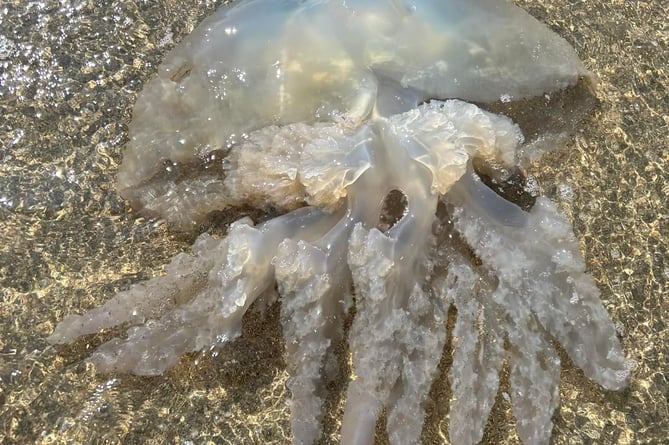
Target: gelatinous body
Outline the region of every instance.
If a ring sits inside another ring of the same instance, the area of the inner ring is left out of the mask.
[[[498,390],[499,372],[505,359],[509,362],[512,399],[519,435],[525,444],[548,443],[559,392],[560,361],[549,339],[556,338],[586,375],[610,390],[625,386],[629,367],[593,280],[588,274],[569,222],[548,199],[538,198],[528,210],[499,196],[475,173],[474,162],[494,165],[493,178],[502,182],[511,170],[536,157],[513,120],[471,104],[516,101],[573,87],[587,72],[569,45],[528,14],[504,0],[392,0],[304,1],[247,0],[220,8],[167,56],[156,77],[147,84],[136,104],[129,143],[119,174],[119,192],[136,205],[184,228],[213,211],[245,206],[279,210],[282,215],[255,226],[248,217],[232,224],[223,240],[201,234],[188,254],[178,254],[166,268],[165,275],[131,287],[100,308],[62,321],[50,339],[57,344],[125,322],[133,324],[126,339],[115,339],[101,346],[90,359],[103,371],[122,371],[145,375],[161,374],[185,354],[229,341],[239,335],[242,317],[254,302],[272,302],[278,289],[290,376],[292,426],[295,444],[316,443],[321,433],[324,368],[342,339],[344,318],[355,304],[355,316],[347,336],[356,378],[349,383],[340,441],[346,444],[372,444],[378,414],[385,408],[390,442],[403,445],[420,442],[425,403],[445,342],[448,307],[457,308],[451,384],[450,434],[453,444],[478,443]],[[199,159],[207,168],[171,176],[160,172],[166,160],[178,166]],[[392,191],[401,192],[397,222],[380,226]]]

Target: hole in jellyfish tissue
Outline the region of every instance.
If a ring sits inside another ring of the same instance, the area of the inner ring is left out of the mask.
[[[190,75],[193,67],[189,63],[185,63],[180,66],[170,78],[173,82],[178,83],[185,79],[186,78]]]
[[[401,190],[394,189],[389,192],[385,196],[381,206],[381,210],[377,227],[380,231],[385,232],[391,228],[406,214],[408,201],[406,196]]]
[[[515,204],[524,210],[529,211],[533,206],[537,197],[532,194],[527,184],[527,178],[523,171],[517,168],[513,168],[509,170],[492,161],[475,158],[473,164],[474,170],[483,183],[504,199]]]

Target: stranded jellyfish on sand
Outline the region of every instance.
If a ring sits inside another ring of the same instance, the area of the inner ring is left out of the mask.
[[[247,0],[220,8],[170,53],[138,98],[118,182],[119,192],[136,207],[182,228],[192,227],[211,212],[251,206],[280,215],[257,224],[247,217],[232,223],[223,239],[200,234],[189,252],[174,256],[163,276],[132,286],[101,307],[61,321],[49,341],[67,344],[80,336],[127,322],[127,338],[116,338],[100,346],[90,358],[100,371],[158,375],[175,365],[183,354],[222,344],[239,336],[243,315],[255,303],[266,305],[279,298],[290,378],[292,435],[296,444],[313,444],[320,438],[323,396],[335,346],[342,343],[344,318],[354,310],[353,322],[346,333],[355,377],[348,385],[340,438],[343,444],[371,444],[380,411],[386,410],[389,440],[397,445],[419,444],[427,399],[446,340],[449,307],[457,308],[452,351],[450,422],[451,441],[458,445],[479,443],[498,389],[500,368],[509,362],[511,401],[520,439],[527,444],[548,443],[559,395],[560,361],[551,339],[557,341],[587,376],[609,390],[625,387],[630,368],[593,279],[588,275],[569,221],[552,202],[539,196],[526,206],[496,191],[556,140],[560,129],[524,136],[511,118],[489,111],[502,102],[522,103],[572,88],[589,76],[569,44],[521,9],[504,0],[360,0],[334,1]]]

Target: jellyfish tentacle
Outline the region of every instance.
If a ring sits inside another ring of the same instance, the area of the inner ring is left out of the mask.
[[[524,230],[509,226],[501,219],[488,217],[487,202],[470,198],[476,194],[471,191],[472,177],[466,176],[453,187],[445,199],[454,206],[453,219],[456,229],[488,268],[492,269],[503,284],[520,295],[520,302],[535,314],[543,329],[558,340],[575,363],[582,369],[588,377],[608,389],[619,389],[625,386],[632,366],[626,359],[612,321],[599,298],[600,294],[591,276],[585,273],[585,262],[568,220],[550,200],[539,197],[527,215]]]

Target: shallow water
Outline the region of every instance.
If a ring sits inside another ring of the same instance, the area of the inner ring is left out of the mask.
[[[221,2],[160,0],[148,3],[127,1],[13,1],[0,3],[0,293],[0,443],[277,443],[289,443],[283,344],[275,309],[265,321],[247,316],[243,338],[212,356],[187,358],[174,370],[159,378],[98,374],[81,362],[96,345],[120,332],[92,336],[64,348],[50,348],[44,339],[64,315],[96,306],[130,283],[158,274],[171,255],[188,247],[193,235],[170,233],[164,225],[136,217],[115,193],[114,183],[134,99],[144,83],[156,69],[163,54]],[[667,263],[669,138],[669,107],[665,102],[669,83],[669,31],[666,24],[669,7],[660,2],[559,2],[523,1],[518,3],[572,43],[588,67],[600,77],[599,107],[567,149],[544,158],[531,172],[547,196],[559,202],[572,218],[590,267],[613,319],[620,324],[627,353],[638,362],[628,391],[608,394],[584,377],[563,355],[562,402],[555,420],[554,443],[660,443],[669,428],[667,390],[669,332],[667,328],[669,267]],[[484,441],[487,445],[517,443],[510,406],[503,396],[498,398]],[[447,430],[444,417],[449,395],[445,377],[433,387],[434,404],[424,432],[424,443],[441,443]],[[329,401],[333,419],[341,417],[341,400]],[[325,430],[334,435],[338,426],[331,420]]]

